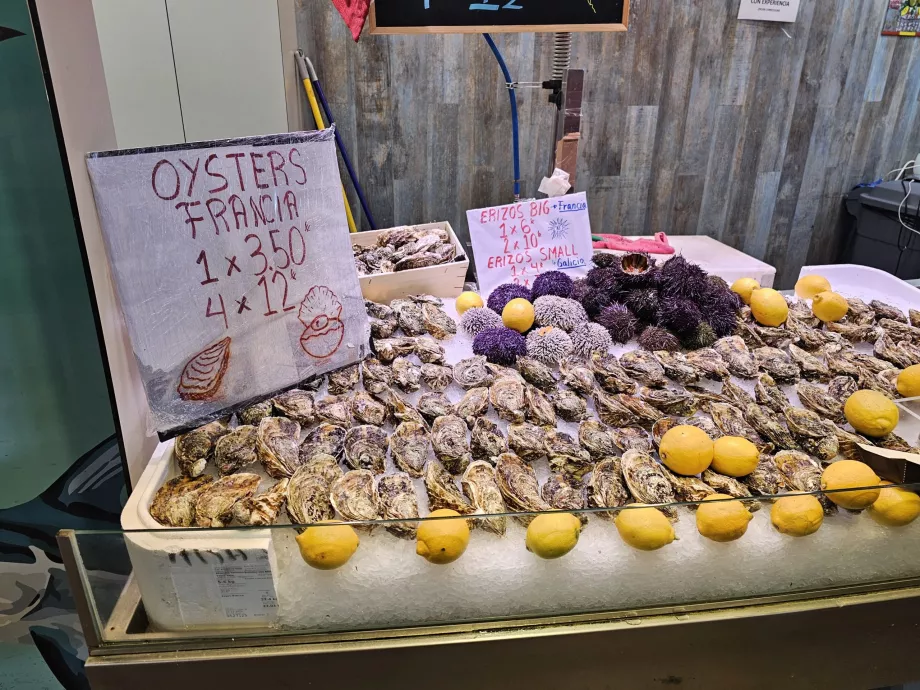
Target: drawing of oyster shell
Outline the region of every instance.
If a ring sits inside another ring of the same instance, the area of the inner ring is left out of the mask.
[[[430,337],[424,336],[416,339],[415,344],[415,353],[419,358],[421,362],[431,364],[444,364],[446,355],[443,347]]]
[[[718,493],[701,479],[695,476],[680,476],[673,473],[665,466],[661,464],[660,469],[669,482],[677,500],[683,502],[702,501],[708,496]]]
[[[651,406],[659,416],[663,414],[676,415],[691,415],[695,413],[700,404],[696,396],[685,390],[679,390],[671,388],[656,388],[640,387],[638,394],[639,400]]]
[[[408,359],[403,357],[397,357],[392,364],[395,385],[405,392],[413,392],[419,390],[421,383],[421,368]]]
[[[565,357],[560,363],[560,370],[563,379],[563,383],[576,392],[586,396],[591,394],[595,386],[595,379],[592,370],[588,367],[584,361],[570,357]]]
[[[566,390],[560,390],[548,397],[553,405],[556,412],[563,420],[571,422],[580,422],[588,417],[587,406],[586,401],[581,397],[572,391]]]
[[[507,506],[513,511],[520,512],[533,512],[548,511],[552,509],[540,494],[540,488],[534,470],[518,456],[512,453],[506,453],[499,456],[496,464],[495,473],[497,483]],[[518,520],[526,526],[533,520],[535,516],[518,516]]]
[[[275,479],[290,477],[300,463],[299,445],[300,437],[300,426],[297,422],[285,417],[270,417],[262,420],[257,428],[256,443],[256,452],[267,474]]]
[[[564,474],[554,474],[541,486],[541,497],[553,510],[580,511],[586,509],[586,502],[585,489],[581,487],[576,488]],[[582,525],[586,525],[588,521],[587,516],[583,513],[575,513],[576,517],[581,521]]]
[[[806,453],[799,451],[780,451],[774,457],[774,462],[782,474],[787,485],[799,491],[810,492],[820,492],[822,470],[820,465]],[[821,493],[817,493],[816,496],[822,505],[825,515],[833,515],[837,513],[837,506]]]
[[[507,440],[498,425],[485,417],[479,417],[476,421],[471,433],[471,451],[473,459],[494,462],[497,457],[508,450]]]
[[[291,478],[288,486],[287,511],[290,521],[296,525],[307,525],[334,520],[335,513],[330,498],[330,491],[333,484],[345,475],[332,456],[318,455],[298,469]]]
[[[621,467],[625,482],[632,496],[639,502],[654,505],[673,521],[677,521],[677,512],[673,506],[659,504],[672,504],[677,500],[672,487],[660,464],[655,461],[650,455],[634,450],[629,450],[624,453],[621,459]]]
[[[527,421],[539,426],[556,427],[556,414],[555,409],[548,396],[533,386],[529,385],[525,387],[525,406],[524,413]]]
[[[256,440],[257,430],[255,426],[247,425],[242,425],[219,438],[215,444],[214,455],[215,464],[220,474],[225,475],[231,474],[256,462],[258,458],[256,452]]]
[[[580,483],[585,475],[592,470],[594,464],[588,451],[582,449],[579,445],[569,434],[553,429],[546,432],[544,439],[545,450],[548,458],[551,470],[556,473],[561,473],[574,483]]]
[[[462,360],[453,366],[453,373],[454,381],[463,388],[468,389],[480,387],[487,387],[491,385],[494,378],[486,365],[488,360],[483,356],[475,356]]]
[[[420,396],[417,404],[417,408],[420,413],[429,424],[433,422],[438,417],[454,414],[454,406],[444,394],[440,393],[425,393]]]
[[[536,358],[525,356],[520,356],[517,360],[517,365],[525,381],[538,388],[545,391],[554,390],[557,384],[557,378],[550,367]]]
[[[541,427],[526,422],[519,424],[512,424],[508,426],[508,445],[512,452],[527,460],[543,457],[545,453],[545,431]]]
[[[300,445],[299,452],[299,460],[302,465],[317,455],[329,455],[336,459],[341,458],[344,451],[344,441],[346,433],[346,428],[327,423],[321,423],[309,433]]]
[[[371,470],[376,474],[384,473],[385,461],[388,444],[387,433],[378,427],[367,425],[360,425],[347,430],[344,441],[344,452],[347,463],[354,469],[366,469]]]
[[[416,422],[409,421],[399,424],[389,439],[389,445],[394,462],[397,467],[413,477],[422,477],[431,445],[427,429]]]
[[[744,418],[761,436],[768,440],[778,449],[796,450],[800,447],[791,433],[775,414],[769,413],[763,408],[755,403],[751,403],[744,411]]]
[[[686,356],[689,363],[695,366],[702,371],[705,377],[714,380],[724,380],[730,376],[730,372],[726,363],[720,354],[712,348],[703,348],[688,353]]]
[[[443,366],[431,363],[423,363],[421,366],[421,380],[433,391],[440,393],[446,390],[452,382],[452,368],[448,366]]]
[[[179,470],[184,476],[195,477],[202,475],[208,462],[213,455],[215,444],[218,439],[229,432],[227,423],[221,420],[216,420],[203,426],[176,437],[173,451]]]
[[[800,378],[799,368],[785,351],[772,347],[763,347],[754,350],[754,356],[760,368],[771,375],[775,380],[781,383],[793,383]]]
[[[243,525],[258,526],[270,525],[274,524],[287,499],[287,492],[289,480],[285,478],[278,481],[268,490],[258,495],[244,498],[235,503],[232,510],[233,519]]]
[[[803,406],[832,421],[841,424],[845,422],[843,407],[846,398],[837,398],[831,395],[820,386],[801,380],[796,386],[796,391]]]
[[[766,373],[762,373],[758,378],[755,388],[755,399],[757,403],[765,406],[777,413],[782,413],[783,409],[791,405],[786,395],[771,376]]]
[[[298,313],[298,318],[305,328],[300,338],[301,348],[310,356],[319,359],[328,358],[337,351],[344,337],[344,324],[341,319],[342,305],[334,292],[325,286],[314,286],[307,293],[301,303]]]
[[[287,391],[273,398],[273,405],[277,414],[290,419],[304,426],[311,424],[315,419],[314,400],[313,395],[300,389],[295,388]]]
[[[346,427],[351,425],[351,401],[347,396],[341,395],[330,395],[322,398],[316,401],[314,409],[316,416],[319,421]]]
[[[240,425],[248,425],[257,426],[262,419],[271,415],[273,410],[273,404],[271,398],[248,406],[238,411],[237,415]]]
[[[701,476],[703,481],[718,493],[727,495],[736,498],[752,498],[752,493],[748,487],[738,479],[720,474],[710,469],[706,469]],[[752,513],[760,510],[762,504],[758,501],[745,501],[744,506]]]
[[[454,482],[453,478],[437,460],[431,460],[425,466],[424,481],[428,497],[429,511],[444,509],[450,509],[464,515],[472,513],[475,509],[462,494]]]
[[[730,373],[741,378],[755,378],[758,373],[758,366],[753,355],[741,337],[734,335],[719,339],[713,347],[721,356],[727,365]]]
[[[665,372],[666,376],[679,383],[685,385],[698,383],[701,379],[703,375],[703,371],[691,363],[683,353],[677,352],[673,353],[665,351],[657,351],[653,353]]]
[[[648,387],[664,387],[667,382],[663,368],[654,354],[643,350],[633,350],[622,355],[619,360],[621,366],[631,378]]]
[[[214,400],[218,396],[223,379],[229,365],[231,354],[231,337],[226,337],[196,354],[187,362],[181,373],[177,387],[177,391],[181,399],[191,401],[203,401]]]
[[[470,428],[474,426],[476,419],[487,413],[489,402],[489,389],[485,387],[478,387],[469,390],[464,395],[454,406],[453,414],[465,421],[466,425]]]
[[[361,424],[376,426],[381,426],[385,423],[387,415],[386,407],[381,403],[376,400],[366,392],[362,391],[354,394],[350,400],[350,410],[356,421]]]
[[[179,476],[166,482],[155,494],[149,509],[150,515],[160,524],[171,527],[190,527],[194,521],[195,515],[195,505],[200,495],[214,480],[213,476],[205,475],[195,477]]]
[[[467,425],[461,417],[453,415],[437,418],[432,425],[431,434],[431,440],[436,456],[450,473],[455,475],[462,474],[471,460],[471,455],[467,438]]]
[[[345,521],[349,522],[378,520],[379,516],[379,506],[375,487],[374,474],[368,469],[356,469],[345,473],[342,477],[334,482],[330,489],[330,500],[333,507]],[[361,526],[366,530],[370,530],[373,526]]]
[[[769,496],[775,496],[786,488],[786,483],[781,472],[771,456],[766,454],[761,454],[756,469],[750,474],[739,479],[756,495]]]
[[[236,502],[252,495],[258,487],[261,479],[258,475],[250,473],[238,473],[219,478],[212,482],[199,494],[195,504],[195,524],[199,527],[217,528],[226,526],[232,519],[232,513],[233,507]]]
[[[590,455],[592,459],[596,460],[616,454],[616,446],[613,433],[603,424],[595,420],[585,420],[580,423],[578,434],[580,444]]]
[[[597,462],[587,486],[587,506],[594,508],[612,508],[626,505],[630,499],[630,495],[626,487],[622,474],[620,457],[610,457]],[[604,512],[595,513],[600,517],[607,520],[614,520],[615,512]]]
[[[397,337],[395,338],[381,339],[373,341],[373,348],[379,360],[384,363],[391,363],[396,357],[405,356],[414,353],[416,348],[416,339],[409,337]]]
[[[624,393],[633,394],[637,389],[637,385],[630,377],[626,370],[620,364],[616,357],[612,355],[595,352],[588,361],[596,379],[607,393]]]
[[[456,334],[457,330],[456,322],[445,312],[438,305],[427,303],[422,306],[422,316],[424,325],[427,331],[438,340],[444,340]]]
[[[651,453],[653,449],[652,442],[645,431],[639,427],[630,426],[610,429],[613,436],[616,447],[622,452],[629,450],[636,450],[645,453]]]
[[[494,468],[490,463],[483,461],[473,461],[462,475],[461,482],[462,489],[477,513],[496,515],[507,512],[507,507],[495,478]],[[500,536],[505,534],[506,528],[506,517],[502,516],[484,518],[475,518],[471,520],[476,526]]]
[[[365,300],[365,306],[370,322],[372,337],[376,339],[383,339],[391,337],[398,327],[398,322],[396,314],[389,306]]]
[[[418,523],[412,520],[419,517],[418,501],[413,482],[407,473],[398,473],[379,477],[376,481],[376,488],[380,517],[387,520],[400,520],[404,522],[390,524],[386,526],[387,531],[402,539],[415,539]]]
[[[516,379],[508,378],[500,378],[493,383],[489,390],[489,400],[499,417],[513,423],[523,422],[525,417],[524,413],[525,403],[525,389],[523,384]]]

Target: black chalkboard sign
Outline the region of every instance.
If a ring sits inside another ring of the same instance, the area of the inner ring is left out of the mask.
[[[625,31],[628,24],[629,0],[375,0],[370,13],[370,32],[374,34],[431,33],[460,33]]]

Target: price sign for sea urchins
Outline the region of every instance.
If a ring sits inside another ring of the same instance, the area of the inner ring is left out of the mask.
[[[332,129],[322,131],[135,150],[88,154],[87,161],[113,276],[157,431],[163,432],[187,425],[238,404],[289,387],[309,377],[359,361],[366,353],[368,323],[349,241]]]

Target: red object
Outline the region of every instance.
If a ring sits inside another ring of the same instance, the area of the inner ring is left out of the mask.
[[[370,0],[332,0],[334,5],[344,20],[351,32],[355,43],[359,40],[364,25],[369,12]]]
[[[654,239],[641,238],[631,239],[620,235],[610,234],[601,234],[603,241],[593,241],[593,249],[604,249],[631,252],[646,252],[652,254],[674,254],[675,250],[669,243],[665,233],[659,232],[654,235]]]

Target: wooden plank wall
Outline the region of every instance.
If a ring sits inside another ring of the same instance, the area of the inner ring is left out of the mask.
[[[587,69],[578,189],[588,191],[594,230],[632,234],[707,234],[778,267],[778,286],[790,287],[803,264],[833,262],[838,247],[843,195],[858,183],[875,180],[920,152],[920,40],[879,36],[887,0],[807,0],[795,25],[737,21],[738,0],[632,0],[629,34],[575,34],[572,66]],[[314,61],[380,227],[448,219],[468,243],[465,210],[510,201],[512,172],[508,97],[493,56],[480,36],[365,36],[355,45],[329,0],[298,0],[298,34],[301,46]],[[522,133],[521,160],[524,195],[533,195],[548,165],[552,108],[539,88],[518,91]],[[552,34],[510,34],[495,37],[517,81],[538,81],[550,77]],[[357,217],[356,196],[347,184]]]

